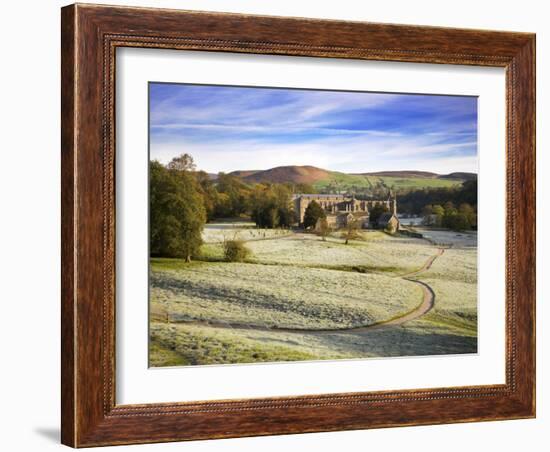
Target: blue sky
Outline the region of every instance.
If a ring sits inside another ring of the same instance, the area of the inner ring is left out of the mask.
[[[286,165],[311,165],[330,170],[355,173],[389,170],[420,170],[444,173],[459,171],[477,172],[477,98],[470,97],[333,91],[150,83],[150,158],[166,163],[175,156],[184,153],[192,154],[198,168],[212,173],[251,169],[264,169]]]

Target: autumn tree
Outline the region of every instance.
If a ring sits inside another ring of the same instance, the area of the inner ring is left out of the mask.
[[[224,257],[226,261],[231,262],[242,262],[246,260],[251,254],[249,248],[248,249],[243,241],[236,238],[232,240],[224,240],[223,245]]]
[[[330,227],[326,218],[321,218],[319,223],[319,227],[317,233],[322,239],[322,241],[326,241],[326,238],[332,231]]]
[[[194,173],[196,178],[199,185],[199,189],[202,195],[205,209],[208,221],[209,221],[215,218],[215,213],[216,207],[219,202],[219,195],[217,191],[214,183],[212,179],[209,174],[203,171],[199,171]]]
[[[345,239],[345,245],[348,245],[349,241],[355,239],[359,238],[359,231],[358,233],[359,226],[359,222],[354,217],[353,219],[349,219],[346,224],[345,231],[341,237]]]
[[[462,203],[459,207],[458,211],[460,212],[458,213],[465,215],[470,227],[477,227],[477,217],[476,213],[474,209],[470,204],[466,203]]]
[[[196,166],[193,159],[191,155],[185,153],[173,158],[168,164],[167,168],[171,170],[182,171],[196,171]]]
[[[185,170],[165,167],[157,161],[151,161],[150,166],[150,252],[152,256],[173,257],[183,258],[188,262],[198,254],[202,242],[201,233],[206,220],[206,214],[203,200],[197,180],[189,170]]]
[[[438,227],[442,225],[443,221],[443,218],[445,214],[445,209],[440,205],[437,204],[432,206],[432,212],[434,216],[434,220],[433,225]]]
[[[231,174],[219,173],[216,183],[216,188],[219,195],[218,202],[215,209],[215,215],[217,218],[230,217],[237,217],[246,213],[249,209],[250,187],[239,179],[239,178]]]

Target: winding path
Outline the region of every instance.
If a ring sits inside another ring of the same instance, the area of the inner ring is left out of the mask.
[[[239,329],[244,329],[260,331],[296,333],[321,334],[330,334],[363,333],[388,327],[401,325],[407,322],[420,318],[431,310],[435,303],[435,293],[429,285],[421,281],[412,278],[430,269],[436,259],[440,257],[444,252],[444,248],[438,248],[437,253],[427,259],[423,266],[416,270],[399,276],[398,277],[414,283],[420,285],[423,291],[423,300],[416,308],[411,311],[388,320],[362,326],[341,328],[323,329],[289,328],[281,328],[269,326],[229,322],[200,320],[190,321],[171,321],[174,323],[183,323],[195,325],[205,325],[218,328]]]

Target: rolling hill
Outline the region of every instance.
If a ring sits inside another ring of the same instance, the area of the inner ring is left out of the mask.
[[[239,171],[234,171],[228,174],[241,178],[245,178],[254,174],[262,172],[262,170],[237,170]]]
[[[446,179],[465,180],[476,180],[477,178],[477,174],[473,173],[463,172],[455,172],[445,175],[439,176],[440,179]]]
[[[378,187],[391,188],[398,190],[406,190],[424,188],[449,187],[456,186],[467,180],[474,180],[478,177],[475,173],[454,172],[449,174],[443,175],[431,172],[406,170],[398,171],[387,171],[364,173],[355,173],[351,174],[327,170],[312,166],[281,166],[263,170],[244,170],[234,171],[230,173],[248,183],[258,183],[262,182],[277,183],[299,183],[310,184],[320,191],[364,190]]]
[[[314,184],[319,181],[329,179],[331,172],[326,170],[311,166],[282,166],[260,171],[235,171],[229,174],[237,176],[249,183],[267,182],[276,183],[282,183],[286,182]]]
[[[399,177],[406,178],[410,177],[431,178],[437,178],[440,176],[437,174],[432,172],[422,171],[406,170],[401,171],[384,171],[364,173],[356,173],[363,176],[384,177]]]

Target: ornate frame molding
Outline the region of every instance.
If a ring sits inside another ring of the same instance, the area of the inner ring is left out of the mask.
[[[62,8],[62,394],[62,442],[73,447],[274,434],[533,417],[535,412],[535,226],[535,36],[530,34],[286,18],[84,5],[77,4]],[[506,296],[506,384],[498,385],[203,402],[116,406],[115,401],[115,176],[115,68],[117,47],[140,47],[288,55],[506,67],[507,143]]]

